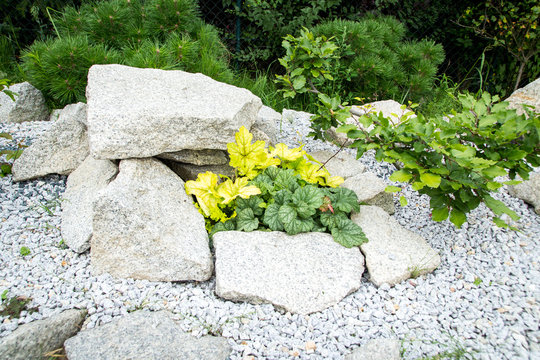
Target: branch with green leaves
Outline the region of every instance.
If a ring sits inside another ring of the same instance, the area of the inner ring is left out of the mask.
[[[278,76],[278,80],[283,86],[284,96],[291,96],[308,91],[317,93],[319,112],[311,118],[311,136],[317,139],[326,139],[326,131],[333,127],[340,133],[346,134],[349,140],[349,147],[356,149],[358,159],[368,150],[375,151],[376,160],[394,164],[397,169],[391,176],[390,180],[411,184],[413,190],[429,196],[433,220],[440,221],[448,219],[459,228],[467,219],[467,213],[484,203],[496,216],[492,219],[498,226],[508,227],[504,214],[514,221],[518,219],[517,214],[491,195],[505,184],[510,185],[517,184],[516,175],[526,180],[533,167],[540,166],[540,115],[531,108],[526,108],[526,115],[518,115],[496,96],[485,93],[476,96],[462,93],[459,97],[463,110],[444,117],[430,118],[408,111],[396,120],[369,111],[363,112],[341,101],[339,96],[330,96],[319,91],[314,83],[333,80],[312,70],[330,68],[333,52],[338,48],[328,39],[314,37],[305,29],[297,39],[289,35],[283,45],[288,53],[279,61],[286,69],[286,75]],[[392,186],[386,189],[390,192],[399,192],[403,188]],[[406,200],[402,197],[400,203],[406,206]]]

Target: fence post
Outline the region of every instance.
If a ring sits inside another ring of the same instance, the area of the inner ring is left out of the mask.
[[[239,69],[239,64],[238,55],[240,52],[241,29],[241,27],[240,14],[242,10],[242,0],[237,0],[236,25],[236,51],[235,68],[237,72]]]

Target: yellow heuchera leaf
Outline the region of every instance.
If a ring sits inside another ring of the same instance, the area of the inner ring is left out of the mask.
[[[270,148],[272,157],[273,156],[277,156],[283,161],[287,161],[291,162],[303,157],[303,156],[305,152],[301,148],[297,148],[289,149],[286,144],[280,143],[278,144],[277,144],[275,148]]]
[[[324,185],[326,186],[335,188],[342,184],[344,181],[344,179],[342,177],[338,176],[330,176],[330,175],[327,171],[327,175],[324,178],[324,183],[320,185]]]
[[[243,125],[235,135],[236,143],[229,143],[227,146],[230,158],[231,159],[229,164],[237,169],[240,174],[252,179],[263,170],[272,165],[276,166],[280,164],[280,160],[272,156],[265,148],[265,141],[257,141],[252,144],[253,136]]]
[[[256,195],[261,193],[260,189],[253,185],[247,186],[248,182],[248,178],[243,177],[235,180],[234,183],[229,179],[224,182],[220,184],[217,190],[219,196],[223,198],[223,203],[228,204],[237,197],[240,197],[245,199],[252,195]]]
[[[215,173],[207,172],[205,173],[200,173],[195,181],[191,180],[185,183],[185,189],[187,194],[196,196],[198,202],[204,216],[211,217],[216,220],[220,219],[223,212],[219,209],[218,205],[221,199],[218,197],[217,190],[218,177]]]
[[[325,174],[323,170],[319,170],[320,166],[306,161],[305,161],[299,165],[296,170],[303,180],[310,183],[318,183],[321,177],[324,178]]]

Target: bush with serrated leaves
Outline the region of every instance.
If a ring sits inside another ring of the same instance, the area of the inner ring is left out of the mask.
[[[386,118],[381,113],[365,112],[344,103],[339,96],[332,97],[319,91],[313,81],[324,82],[332,80],[320,72],[331,59],[332,51],[338,47],[331,42],[323,41],[311,35],[310,46],[318,48],[308,52],[303,48],[306,41],[289,42],[288,54],[301,54],[293,61],[280,60],[291,76],[278,78],[284,85],[285,96],[311,91],[318,95],[320,113],[311,118],[312,137],[325,140],[327,130],[335,126],[338,132],[345,133],[351,141],[350,147],[357,149],[357,157],[362,156],[366,151],[373,150],[378,161],[384,161],[394,164],[397,169],[391,176],[391,180],[410,183],[413,189],[429,196],[433,220],[442,221],[448,218],[459,228],[467,220],[466,214],[483,203],[495,214],[493,221],[500,227],[509,227],[502,217],[503,213],[513,220],[518,220],[517,214],[490,194],[506,184],[516,184],[516,174],[526,180],[533,167],[540,166],[540,115],[528,107],[525,115],[518,115],[496,96],[485,93],[474,96],[470,94],[462,94],[458,97],[463,110],[443,116],[428,118],[419,113],[405,112],[403,116],[395,118]],[[389,192],[401,191],[400,187],[388,187]],[[500,177],[510,176],[511,182]],[[401,198],[402,205],[406,205],[406,200]]]
[[[242,231],[264,230],[269,231],[283,231],[292,235],[307,232],[326,232],[331,233],[335,241],[348,248],[358,246],[367,241],[362,229],[349,218],[352,211],[360,211],[357,195],[353,191],[337,186],[344,181],[339,177],[332,177],[322,165],[299,148],[289,149],[285,144],[279,144],[267,150],[263,141],[252,142],[252,136],[243,126],[236,135],[236,142],[228,145],[231,166],[235,166],[238,176],[234,181],[221,175],[226,180],[218,185],[218,176],[210,172],[199,174],[196,181],[187,181],[185,187],[187,193],[196,197],[196,206],[206,219],[207,230],[212,235],[219,231],[235,230]]]

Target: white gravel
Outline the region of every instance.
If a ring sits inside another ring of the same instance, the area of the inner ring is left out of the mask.
[[[392,288],[385,286],[377,288],[368,281],[365,275],[362,287],[335,306],[320,313],[304,316],[278,312],[270,305],[255,305],[224,301],[214,295],[214,280],[203,283],[162,283],[127,279],[118,280],[106,275],[96,277],[91,275],[89,252],[79,255],[63,247],[60,232],[60,205],[67,177],[54,175],[37,180],[13,184],[10,175],[0,180],[0,293],[8,289],[8,296],[25,296],[33,299],[29,305],[39,307],[39,312],[31,314],[23,313],[20,319],[0,318],[0,337],[6,336],[22,324],[71,308],[87,308],[90,313],[84,327],[92,328],[136,309],[167,309],[176,313],[184,329],[196,335],[211,333],[227,337],[233,349],[231,359],[255,358],[260,359],[340,359],[370,339],[392,337],[401,340],[405,359],[413,359],[463,347],[477,359],[540,359],[539,303],[540,299],[540,218],[529,205],[509,196],[504,187],[497,196],[522,217],[516,225],[520,233],[497,228],[490,220],[490,214],[483,205],[469,215],[469,222],[457,230],[448,222],[431,222],[427,196],[421,196],[409,189],[404,190],[410,204],[402,209],[396,197],[396,219],[405,227],[421,234],[441,254],[442,264],[434,273],[402,283]],[[297,147],[299,141],[305,144],[305,150],[338,149],[333,146],[307,138],[309,123],[305,117],[298,117],[292,122],[282,121],[278,141]],[[10,132],[18,140],[30,142],[51,125],[36,122],[20,124],[0,124],[0,131]],[[391,166],[374,162],[373,155],[366,155],[360,160],[367,169],[386,179],[391,172]],[[30,248],[30,255],[24,257],[19,253],[22,246]],[[13,142],[0,138],[0,147],[13,146]]]

